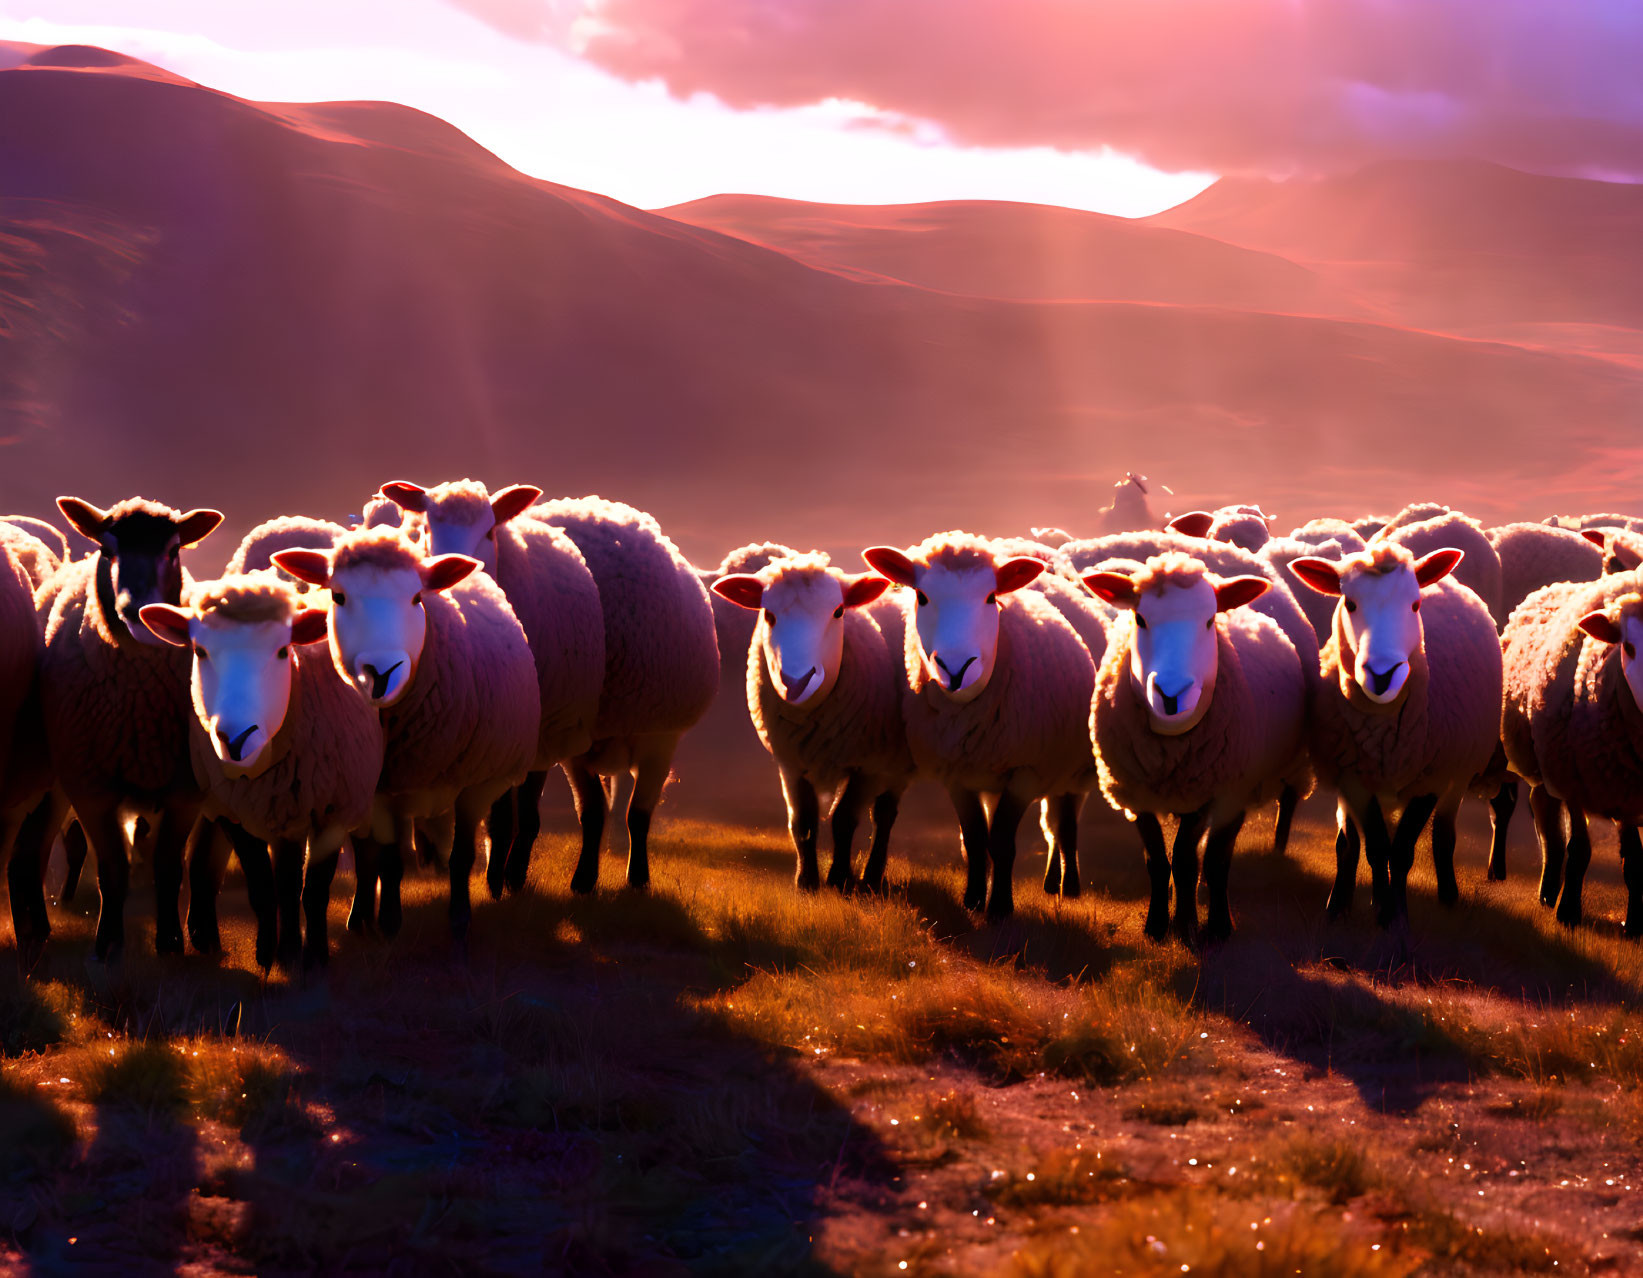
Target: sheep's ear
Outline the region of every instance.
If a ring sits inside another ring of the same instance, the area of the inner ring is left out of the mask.
[[[873,573],[863,573],[849,578],[845,581],[843,603],[846,608],[862,607],[878,599],[891,584],[888,579]]]
[[[1228,579],[1220,582],[1214,587],[1218,611],[1225,612],[1250,603],[1267,593],[1272,583],[1264,577],[1249,575]]]
[[[886,546],[875,546],[862,551],[863,559],[876,573],[896,584],[911,587],[916,584],[916,568],[912,560],[901,550]]]
[[[1110,571],[1096,571],[1083,575],[1082,583],[1095,595],[1108,603],[1121,608],[1132,609],[1137,606],[1139,597],[1134,582],[1128,575]]]
[[[483,565],[478,559],[458,554],[448,554],[423,560],[421,566],[421,575],[425,588],[437,592],[447,590],[459,583]]]
[[[713,592],[723,598],[746,609],[758,610],[762,605],[763,584],[757,576],[750,574],[730,574],[717,579],[711,587]]]
[[[1643,566],[1643,540],[1618,531],[1612,539],[1609,552],[1624,571],[1631,571]]]
[[[540,500],[544,491],[536,486],[525,484],[515,484],[499,492],[490,499],[495,523],[499,526],[523,513]]]
[[[55,504],[73,529],[87,538],[100,544],[102,532],[107,522],[107,513],[88,502],[71,496],[60,496]]]
[[[166,643],[180,647],[188,647],[190,643],[189,625],[192,613],[184,609],[165,604],[150,604],[142,607],[139,613],[141,620],[154,635]]]
[[[425,513],[427,508],[427,493],[424,488],[408,481],[392,481],[382,485],[378,492],[404,510]]]
[[[1620,642],[1622,638],[1622,627],[1604,612],[1600,610],[1589,613],[1581,618],[1577,624],[1580,630],[1603,643],[1612,645]]]
[[[1041,575],[1048,566],[1044,561],[1032,557],[1022,556],[1009,559],[995,567],[996,594],[1007,594],[1025,587]]]
[[[1581,530],[1581,536],[1586,540],[1601,549],[1606,548],[1606,536],[1604,530],[1597,528]]]
[[[1416,577],[1421,589],[1434,584],[1450,574],[1460,563],[1464,557],[1464,551],[1454,548],[1446,548],[1431,552],[1417,560],[1414,567]]]
[[[1312,589],[1323,594],[1337,596],[1341,594],[1339,566],[1334,562],[1320,557],[1307,556],[1295,559],[1288,564],[1289,571],[1300,581]]]
[[[310,549],[288,549],[275,552],[271,557],[272,563],[295,579],[314,585],[324,587],[330,583],[330,558],[323,552]]]
[[[1198,538],[1207,538],[1214,521],[1214,514],[1202,510],[1188,512],[1174,518],[1168,524],[1169,529],[1189,537]]]
[[[327,609],[305,608],[297,613],[293,620],[291,638],[291,643],[301,646],[319,642],[327,638],[329,617]]]
[[[185,547],[192,546],[203,540],[218,527],[224,517],[222,512],[207,507],[189,511],[177,522],[177,532],[180,545]]]

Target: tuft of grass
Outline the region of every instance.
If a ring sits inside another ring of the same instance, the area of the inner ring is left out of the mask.
[[[298,1121],[296,1072],[279,1052],[243,1043],[225,1043],[219,1040],[201,1039],[178,1046],[187,1066],[186,1097],[196,1116],[232,1125],[246,1138],[258,1137],[279,1124]]]
[[[1102,1218],[1055,1236],[1041,1236],[1016,1253],[1009,1271],[1018,1278],[1076,1278],[1086,1274],[1177,1275],[1189,1272],[1199,1278],[1277,1278],[1298,1273],[1328,1275],[1332,1278],[1404,1278],[1419,1268],[1420,1257],[1377,1242],[1358,1230],[1349,1230],[1337,1217],[1292,1204],[1278,1204],[1267,1208],[1190,1189],[1179,1189],[1119,1204]]]
[[[75,1145],[76,1131],[71,1116],[24,1082],[0,1075],[0,1183],[31,1180],[51,1173],[66,1162]]]
[[[82,1000],[76,992],[63,984],[28,982],[8,985],[0,994],[0,1055],[8,1058],[46,1051],[71,1037],[76,1023],[83,1014]]]
[[[985,1191],[988,1198],[1001,1207],[1014,1208],[1084,1205],[1111,1201],[1141,1188],[1116,1159],[1107,1159],[1097,1150],[1056,1150],[1047,1155],[1029,1170],[1008,1175],[988,1183]]]
[[[1155,1126],[1184,1126],[1204,1118],[1205,1114],[1195,1102],[1183,1096],[1153,1096],[1135,1103],[1125,1108],[1122,1115],[1127,1121],[1140,1122]]]
[[[1303,1136],[1290,1142],[1279,1162],[1280,1171],[1291,1176],[1299,1183],[1319,1191],[1334,1205],[1342,1205],[1378,1187],[1382,1177],[1365,1156],[1360,1145],[1344,1137],[1324,1138]]]
[[[1439,1267],[1438,1272],[1448,1272],[1458,1265],[1483,1273],[1572,1273],[1582,1255],[1560,1239],[1545,1234],[1488,1228],[1470,1223],[1456,1213],[1430,1202],[1402,1198],[1394,1211],[1383,1214],[1395,1234],[1401,1236],[1407,1244],[1427,1254]]]
[[[914,1101],[914,1122],[923,1125],[923,1130],[937,1139],[983,1141],[990,1135],[990,1129],[979,1113],[974,1094],[969,1091],[954,1089],[942,1094],[930,1093]]]
[[[97,1104],[133,1109],[153,1118],[175,1119],[183,1114],[188,1102],[188,1073],[183,1057],[175,1046],[162,1041],[122,1042],[107,1049],[108,1056],[92,1055],[80,1081],[86,1098]]]
[[[1541,1089],[1527,1095],[1517,1096],[1486,1106],[1486,1112],[1496,1117],[1525,1120],[1537,1123],[1549,1121],[1560,1113],[1563,1107],[1563,1097],[1554,1090]]]

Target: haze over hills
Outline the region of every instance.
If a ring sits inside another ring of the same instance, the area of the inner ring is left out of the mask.
[[[692,557],[711,564],[731,545],[767,537],[841,552],[958,525],[1001,533],[1048,522],[1079,530],[1128,468],[1169,481],[1183,505],[1255,498],[1284,518],[1388,508],[1436,494],[1493,519],[1637,504],[1643,371],[1624,354],[1634,336],[1621,295],[1566,291],[1572,310],[1559,321],[1524,287],[1487,295],[1491,324],[1532,326],[1533,338],[1487,342],[1417,317],[1445,298],[1442,287],[1395,297],[1396,270],[1368,285],[1346,264],[1304,256],[1282,233],[1305,220],[1270,191],[1239,206],[1235,185],[1147,223],[999,203],[856,210],[727,197],[656,214],[519,174],[441,120],[389,103],[274,105],[246,102],[96,49],[11,47],[0,77],[0,442],[6,506],[44,512],[59,491],[108,502],[133,491],[231,512],[221,546],[258,519],[290,510],[340,517],[388,478],[530,480],[555,493],[604,492],[652,509]],[[1512,174],[1501,216],[1551,225],[1563,203],[1535,195],[1548,180]],[[1636,272],[1642,238],[1586,238],[1590,278]],[[1432,236],[1417,241],[1465,280],[1491,279],[1466,244]],[[1225,223],[1227,241],[1184,224],[1211,214]],[[1568,342],[1545,339],[1552,321],[1581,329]],[[1533,259],[1525,249],[1511,279],[1529,281]]]

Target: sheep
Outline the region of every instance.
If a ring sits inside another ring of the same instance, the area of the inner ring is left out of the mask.
[[[45,853],[51,837],[50,804],[44,799],[52,783],[39,708],[37,675],[43,641],[33,602],[33,583],[21,551],[0,536],[0,859],[11,853],[8,872],[10,902],[19,962],[25,973],[31,970],[42,954],[51,930],[42,889]]]
[[[1479,522],[1458,512],[1429,502],[1408,507],[1371,539],[1378,542],[1393,541],[1406,547],[1417,558],[1433,550],[1447,548],[1460,549],[1465,556],[1455,571],[1455,581],[1469,588],[1482,599],[1498,629],[1506,620],[1510,610],[1503,610],[1502,576],[1499,557]]]
[[[362,879],[380,878],[382,893],[376,921],[389,936],[400,926],[399,881],[415,822],[455,812],[447,858],[450,882],[449,923],[458,950],[464,946],[471,918],[469,879],[476,857],[478,827],[495,801],[524,778],[535,756],[541,718],[534,661],[522,628],[502,592],[474,559],[459,554],[424,558],[400,529],[352,530],[327,552],[303,548],[276,552],[275,563],[295,577],[330,590],[329,643],[336,673],[380,711],[386,751],[368,836],[353,841]]]
[[[1501,731],[1510,767],[1531,785],[1530,800],[1544,859],[1539,897],[1566,926],[1578,925],[1582,917],[1582,887],[1591,856],[1588,816],[1597,815],[1617,822],[1628,902],[1623,931],[1630,937],[1643,936],[1643,849],[1637,829],[1643,817],[1643,675],[1636,649],[1643,640],[1643,571],[1607,575],[1597,581],[1553,584],[1535,592],[1514,612],[1502,639],[1506,679]],[[1563,829],[1563,810],[1568,812],[1568,832]]]
[[[1591,529],[1622,529],[1636,533],[1643,533],[1643,517],[1610,513],[1595,513],[1578,516],[1552,516],[1543,521],[1547,525],[1558,526],[1574,531],[1581,532]]]
[[[1287,533],[1288,539],[1314,545],[1327,545],[1332,544],[1361,550],[1366,543],[1364,538],[1350,522],[1332,517],[1322,517],[1311,520]]]
[[[1229,544],[1192,537],[1170,530],[1117,535],[1069,543],[1062,552],[1079,574],[1102,568],[1122,572],[1138,572],[1151,557],[1173,551],[1197,559],[1218,576],[1262,575],[1279,587],[1256,598],[1249,606],[1274,621],[1291,641],[1308,673],[1309,686],[1316,688],[1319,638],[1286,581],[1268,559]],[[1280,793],[1274,829],[1274,851],[1286,853],[1296,809],[1313,788],[1312,772],[1302,749],[1293,764],[1288,784]]]
[[[531,851],[540,830],[540,802],[549,771],[590,749],[605,676],[605,628],[599,589],[580,550],[565,532],[524,515],[543,493],[533,485],[513,485],[492,494],[478,481],[460,480],[427,489],[401,480],[382,485],[381,493],[417,522],[425,550],[432,555],[465,554],[478,560],[506,596],[524,630],[535,662],[541,718],[536,755],[523,785],[501,797],[491,814],[487,885],[492,896],[524,890]]]
[[[0,530],[0,537],[14,531],[21,532],[39,542],[49,550],[52,558],[60,563],[72,559],[72,552],[66,535],[59,528],[45,520],[23,515],[0,516],[0,522],[8,526]]]
[[[1295,559],[1310,555],[1337,560],[1362,550],[1366,544],[1349,527],[1342,536],[1325,538],[1315,533],[1316,541],[1306,541],[1293,536],[1275,537],[1262,546],[1258,555],[1281,581],[1293,581],[1287,573],[1287,565]],[[1312,626],[1318,645],[1328,642],[1333,623],[1334,600],[1310,590],[1297,590],[1292,593],[1296,602]]]
[[[139,609],[149,603],[179,604],[184,582],[179,551],[202,540],[223,520],[220,512],[204,508],[185,513],[136,497],[104,510],[76,498],[62,497],[57,504],[73,529],[99,546],[94,556],[67,564],[36,591],[36,610],[45,620],[40,676],[44,733],[59,786],[77,816],[97,863],[100,905],[93,953],[99,961],[114,962],[122,953],[129,865],[122,820],[126,808],[156,818],[154,869],[159,953],[181,953],[184,939],[178,909],[185,844],[193,829],[203,797],[189,760],[189,663],[184,655],[152,634],[140,619]]]
[[[680,736],[706,713],[718,689],[719,656],[709,591],[652,517],[627,505],[591,496],[579,499],[557,499],[531,507],[531,517],[562,529],[583,555],[597,585],[605,626],[605,673],[591,750],[565,763],[582,828],[582,846],[570,886],[575,893],[590,893],[597,887],[600,848],[609,801],[600,779],[628,772],[635,778],[626,818],[629,837],[628,885],[641,890],[649,885],[648,837],[653,812],[660,798]]]
[[[273,566],[273,555],[280,550],[298,548],[326,550],[349,530],[330,521],[303,516],[281,516],[258,525],[245,535],[223,569],[225,578],[270,569],[292,584],[299,593],[305,594],[312,588],[306,583],[297,581]]]
[[[833,855],[826,882],[841,891],[854,883],[852,843],[856,829],[871,804],[873,839],[860,883],[870,891],[882,891],[891,829],[914,770],[902,714],[902,636],[898,627],[894,652],[867,609],[891,584],[872,572],[851,576],[830,567],[826,555],[809,554],[778,558],[756,572],[721,575],[711,586],[715,595],[758,615],[745,660],[746,704],[761,741],[777,763],[798,863],[795,883],[802,890],[815,890],[820,883],[816,844],[822,806],[817,794],[835,797],[830,814]]]
[[[8,521],[0,521],[0,547],[7,551],[23,573],[32,591],[44,584],[70,557],[66,554],[60,555],[44,540],[27,529]]]
[[[1235,545],[1252,553],[1257,553],[1271,537],[1271,519],[1256,505],[1230,505],[1211,511],[1195,511],[1173,518],[1167,526],[1188,536],[1208,539]]]
[[[1599,531],[1593,539],[1572,531],[1537,523],[1517,522],[1489,528],[1485,532],[1500,561],[1502,578],[1502,610],[1507,617],[1531,594],[1548,585],[1562,582],[1594,580],[1604,572],[1604,536]]]
[[[1094,686],[1094,665],[1085,642],[1049,597],[1024,588],[1046,571],[1040,558],[1003,556],[985,539],[954,531],[933,536],[908,551],[878,545],[862,552],[872,570],[910,591],[912,624],[905,627],[904,658],[908,684],[902,696],[908,739],[915,766],[945,785],[957,811],[968,867],[964,905],[996,922],[1013,913],[1013,870],[1017,829],[1030,803],[1049,798],[1069,843],[1074,839],[1080,800],[1095,782],[1095,766],[1087,729],[1087,705]],[[982,796],[997,795],[989,815]],[[1089,625],[1101,625],[1092,610]],[[993,877],[988,893],[988,859]]]
[[[1418,558],[1397,541],[1383,541],[1338,562],[1307,556],[1291,562],[1289,572],[1310,588],[1338,598],[1332,634],[1321,655],[1322,681],[1314,702],[1309,742],[1318,777],[1339,792],[1336,880],[1327,905],[1332,918],[1349,909],[1355,886],[1360,832],[1371,866],[1378,919],[1386,927],[1407,917],[1407,880],[1416,842],[1429,817],[1433,819],[1432,847],[1440,901],[1449,906],[1459,900],[1453,865],[1455,813],[1471,779],[1487,767],[1498,740],[1502,683],[1500,650],[1492,620],[1478,596],[1446,578],[1463,559],[1461,550],[1437,549]],[[1395,809],[1402,809],[1395,826],[1388,828]]]
[[[1031,540],[1055,549],[1074,539],[1072,535],[1061,528],[1050,526],[1034,526],[1029,531]]]
[[[341,844],[352,830],[367,833],[384,757],[383,730],[376,710],[335,676],[327,649],[328,616],[324,609],[302,608],[298,590],[271,570],[196,583],[184,608],[154,603],[141,609],[141,619],[156,636],[191,653],[193,717],[189,741],[195,777],[206,792],[205,816],[228,821],[257,920],[256,959],[265,970],[276,960],[291,965],[300,953],[305,969],[327,962],[326,907]],[[196,949],[218,951],[214,876],[194,873],[188,923]],[[195,862],[209,867],[210,858],[196,851]],[[306,912],[307,939],[302,938],[300,912]]]
[[[1125,476],[1114,483],[1114,499],[1112,505],[1098,509],[1094,522],[1101,535],[1143,529],[1156,529],[1161,522],[1153,512],[1149,499],[1149,478],[1134,472],[1126,472]],[[1166,493],[1174,494],[1167,486],[1160,485]]]
[[[1582,531],[1579,536],[1598,550],[1604,574],[1631,572],[1643,566],[1643,536],[1620,528],[1590,528]]]
[[[1388,517],[1373,515],[1365,515],[1352,522],[1350,527],[1366,542],[1387,526],[1390,521]]]
[[[1176,551],[1149,559],[1138,575],[1096,570],[1082,578],[1090,591],[1128,613],[1117,624],[1097,673],[1089,725],[1104,796],[1140,828],[1151,880],[1151,899],[1144,930],[1160,940],[1168,927],[1172,860],[1166,852],[1160,818],[1173,815],[1179,820],[1173,859],[1176,931],[1189,944],[1197,938],[1198,845],[1208,832],[1203,864],[1211,902],[1205,936],[1225,940],[1234,928],[1226,894],[1231,855],[1248,808],[1278,797],[1302,744],[1310,690],[1305,666],[1283,631],[1270,619],[1243,607],[1274,587],[1260,574],[1218,580],[1198,561]]]

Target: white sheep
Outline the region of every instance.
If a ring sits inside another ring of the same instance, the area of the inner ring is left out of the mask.
[[[1070,543],[1061,550],[1079,575],[1100,569],[1122,572],[1139,571],[1151,557],[1176,551],[1201,561],[1215,576],[1226,578],[1249,575],[1264,575],[1275,587],[1254,600],[1249,607],[1274,621],[1294,645],[1313,689],[1317,682],[1319,637],[1278,568],[1264,556],[1252,554],[1241,547],[1166,530],[1115,535]],[[1274,828],[1274,851],[1286,852],[1296,810],[1313,788],[1312,772],[1303,747],[1290,768],[1289,782],[1280,792]]]
[[[1271,580],[1258,574],[1218,580],[1197,560],[1173,551],[1150,559],[1139,574],[1093,571],[1083,581],[1096,595],[1128,613],[1117,624],[1097,674],[1090,724],[1103,794],[1140,829],[1151,882],[1151,899],[1144,930],[1160,940],[1168,927],[1173,868],[1176,931],[1189,944],[1197,938],[1198,843],[1207,836],[1203,864],[1210,900],[1206,934],[1211,940],[1229,937],[1233,926],[1228,899],[1228,876],[1234,845],[1249,808],[1277,798],[1301,749],[1310,691],[1307,671],[1291,642],[1273,621],[1244,607],[1273,588]],[[1173,859],[1166,851],[1160,817],[1178,819]]]
[[[308,583],[297,581],[273,565],[273,555],[281,550],[301,548],[327,550],[349,530],[330,521],[303,516],[281,516],[258,525],[244,536],[224,568],[224,577],[266,570],[274,571],[283,579],[291,582],[300,594],[310,590]]]
[[[551,501],[531,507],[530,516],[563,530],[582,553],[598,587],[605,628],[605,672],[592,749],[565,764],[582,826],[582,846],[571,885],[574,892],[592,892],[597,885],[600,849],[609,801],[600,778],[629,773],[635,778],[626,818],[629,840],[628,885],[641,889],[649,884],[648,836],[653,812],[660,799],[680,737],[706,713],[718,689],[719,661],[710,592],[652,517],[627,505],[592,496]]]
[[[191,751],[195,776],[206,792],[205,816],[229,821],[257,922],[256,958],[260,966],[294,963],[300,952],[305,968],[327,961],[326,907],[341,845],[350,831],[368,832],[383,761],[383,734],[377,711],[337,677],[325,646],[329,621],[323,609],[303,609],[297,589],[270,570],[195,584],[184,607],[156,604],[142,608],[141,619],[157,636],[191,652],[193,709]],[[188,926],[196,949],[219,950],[214,904],[218,879],[210,872],[193,874]],[[306,913],[307,939],[302,938],[301,913]],[[209,865],[209,858],[196,851],[195,862]]]
[[[1454,574],[1455,581],[1469,588],[1482,599],[1498,629],[1510,613],[1504,609],[1500,558],[1479,522],[1457,511],[1432,503],[1417,503],[1406,508],[1370,540],[1377,542],[1391,541],[1404,546],[1417,558],[1439,549],[1451,548],[1461,550],[1464,557]]]
[[[60,563],[73,558],[67,537],[59,528],[45,520],[23,515],[0,516],[0,520],[6,527],[0,529],[0,540],[15,531],[20,532],[38,542],[47,549],[51,558]]]
[[[1592,855],[1587,819],[1593,815],[1616,821],[1628,900],[1624,929],[1629,937],[1643,936],[1643,849],[1637,829],[1643,817],[1643,673],[1636,654],[1643,639],[1643,572],[1606,575],[1598,581],[1554,584],[1534,593],[1515,611],[1503,635],[1505,686],[1502,735],[1509,764],[1531,787],[1530,800],[1544,857],[1539,899],[1557,907],[1557,918],[1570,927],[1582,921],[1582,884]]]
[[[489,820],[490,849],[486,881],[493,897],[524,889],[531,851],[540,829],[540,803],[548,772],[591,749],[605,674],[605,628],[598,587],[578,547],[564,531],[524,515],[542,495],[540,488],[516,484],[491,494],[480,481],[460,480],[425,489],[402,480],[382,485],[381,493],[414,518],[427,554],[465,554],[478,560],[507,597],[529,640],[537,675],[541,720],[536,756],[523,784],[498,800]]]
[[[856,829],[871,807],[874,835],[860,883],[871,891],[882,891],[891,829],[914,770],[902,714],[902,633],[896,626],[894,651],[868,609],[891,583],[872,573],[850,576],[830,567],[825,555],[809,554],[778,558],[755,573],[732,573],[714,580],[713,593],[758,617],[745,656],[745,699],[756,733],[777,764],[798,863],[796,882],[801,889],[814,890],[820,881],[816,847],[819,823],[829,803],[833,853],[827,885],[844,890],[854,882],[852,845]]]
[[[1052,526],[1035,526],[1029,530],[1031,539],[1052,549],[1058,548],[1068,542],[1074,540],[1072,534],[1060,528]]]
[[[1256,554],[1271,537],[1272,518],[1264,513],[1258,505],[1242,504],[1225,506],[1212,511],[1193,511],[1173,518],[1167,526],[1188,536],[1210,539],[1234,545]]]
[[[476,858],[477,832],[495,800],[522,781],[535,756],[540,720],[536,673],[528,642],[503,593],[473,558],[457,555],[427,558],[396,528],[351,531],[328,552],[300,549],[277,552],[274,562],[293,576],[330,591],[329,634],[335,671],[381,713],[386,752],[368,837],[353,840],[361,878],[368,883],[379,877],[382,891],[376,919],[385,935],[396,932],[400,924],[399,879],[416,823],[455,811],[448,860],[450,887],[449,917],[454,941],[463,944],[471,917],[469,877]],[[356,908],[369,905],[356,893]]]
[[[1451,905],[1459,899],[1453,866],[1455,814],[1471,780],[1488,766],[1499,736],[1501,693],[1500,649],[1492,620],[1482,601],[1466,587],[1444,580],[1462,560],[1461,551],[1447,547],[1416,558],[1397,541],[1384,541],[1337,562],[1317,557],[1296,559],[1288,566],[1298,581],[1338,599],[1332,636],[1321,654],[1322,681],[1314,702],[1309,740],[1320,782],[1334,786],[1340,797],[1336,880],[1327,905],[1332,917],[1349,909],[1355,886],[1360,834],[1372,868],[1374,901],[1380,922],[1387,925],[1407,915],[1406,883],[1417,840],[1429,817],[1433,819],[1432,847],[1440,900]]]
[[[44,731],[60,789],[74,810],[97,864],[100,907],[94,950],[97,960],[115,961],[122,951],[129,864],[124,828],[126,814],[135,810],[155,822],[154,872],[157,919],[156,946],[161,953],[181,952],[184,937],[178,909],[185,848],[203,799],[189,759],[189,661],[183,653],[155,637],[140,620],[140,609],[150,603],[178,604],[185,583],[179,552],[207,536],[223,518],[215,509],[183,512],[135,497],[105,510],[68,496],[57,503],[72,527],[99,547],[94,555],[65,565],[36,592],[36,610],[46,618],[40,676]]]
[[[1004,556],[985,539],[957,532],[935,535],[908,551],[882,546],[863,551],[870,568],[908,590],[904,656],[908,685],[903,698],[909,745],[917,768],[945,785],[957,811],[968,867],[964,904],[998,921],[1013,912],[1013,871],[1018,827],[1029,805],[1045,798],[1071,825],[1064,835],[1071,842],[1082,797],[1095,783],[1095,766],[1087,729],[1087,707],[1094,683],[1094,665],[1085,642],[1049,597],[1024,588],[1046,571],[1043,559]],[[983,796],[996,796],[989,815]]]
[[[1543,523],[1579,532],[1591,529],[1605,529],[1616,528],[1643,534],[1643,517],[1611,513],[1595,513],[1577,516],[1550,516]]]
[[[1337,560],[1364,549],[1365,543],[1349,526],[1335,536],[1323,536],[1320,530],[1311,530],[1312,541],[1292,536],[1273,537],[1260,548],[1259,556],[1282,581],[1293,582],[1294,578],[1287,573],[1287,565],[1297,558],[1313,556]],[[1297,604],[1312,627],[1319,645],[1327,642],[1332,629],[1335,600],[1314,591],[1302,589],[1292,592]]]
[[[1114,496],[1112,505],[1096,510],[1094,524],[1101,535],[1143,529],[1157,529],[1162,522],[1153,511],[1149,498],[1151,482],[1147,476],[1127,471],[1125,476],[1113,484]],[[1166,485],[1160,485],[1166,493],[1174,494]]]
[[[1365,515],[1351,522],[1350,527],[1366,542],[1387,526],[1390,521],[1388,517],[1376,515]]]
[[[1621,528],[1604,527],[1583,530],[1579,536],[1599,551],[1603,574],[1630,572],[1643,566],[1643,535]]]
[[[1604,536],[1599,531],[1593,539],[1572,531],[1538,523],[1516,522],[1489,528],[1486,534],[1500,561],[1501,571],[1502,611],[1507,618],[1530,595],[1548,585],[1564,582],[1594,580],[1604,572]]]
[[[1365,539],[1350,522],[1334,517],[1318,517],[1293,529],[1287,535],[1288,539],[1315,545],[1334,544],[1362,549],[1365,544]]]

